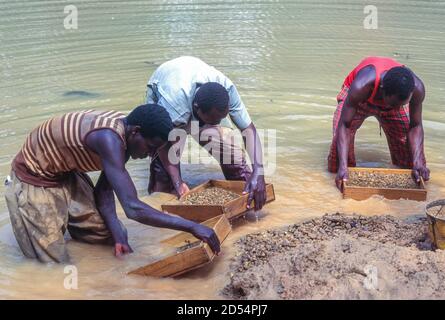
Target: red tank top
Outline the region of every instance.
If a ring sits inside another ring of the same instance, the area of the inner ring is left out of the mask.
[[[361,61],[359,65],[345,78],[344,83],[345,86],[350,87],[356,76],[359,71],[368,66],[371,65],[375,68],[376,74],[376,78],[373,91],[370,97],[367,101],[371,104],[379,106],[385,106],[383,101],[374,99],[377,94],[382,74],[392,68],[400,66],[405,66],[390,58],[382,57],[367,57]]]

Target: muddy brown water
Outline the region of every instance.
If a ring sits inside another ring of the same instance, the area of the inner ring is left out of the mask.
[[[233,244],[241,235],[297,222],[329,212],[359,212],[366,215],[389,213],[398,216],[423,214],[425,203],[409,201],[391,201],[375,198],[360,202],[342,199],[333,182],[333,175],[326,172],[326,158],[331,138],[331,127],[336,95],[346,74],[366,55],[392,56],[411,67],[424,81],[427,87],[427,98],[424,106],[425,148],[433,179],[428,183],[429,201],[445,196],[445,168],[443,140],[445,132],[445,114],[443,110],[445,87],[445,7],[441,1],[373,1],[379,11],[379,27],[376,31],[363,29],[363,3],[349,0],[340,3],[329,1],[212,1],[200,2],[178,1],[170,4],[157,0],[144,2],[100,1],[77,2],[79,14],[79,30],[63,29],[63,3],[50,1],[0,1],[0,98],[0,177],[9,174],[11,161],[31,129],[50,116],[74,110],[95,108],[128,111],[144,101],[146,78],[165,60],[186,54],[198,56],[227,74],[237,85],[257,127],[277,130],[276,172],[266,178],[274,184],[277,199],[256,215],[252,214],[235,224],[233,232],[223,244],[223,253],[213,264],[177,279],[149,279],[126,275],[127,271],[152,261],[167,252],[158,243],[173,232],[139,225],[122,218],[129,231],[129,239],[135,253],[121,261],[113,257],[110,248],[69,242],[69,251],[79,275],[78,290],[65,290],[64,285],[64,266],[38,264],[23,257],[14,240],[4,199],[0,200],[0,298],[155,298],[177,299],[186,298],[222,298],[219,291],[227,283],[230,258],[235,254]],[[356,150],[359,164],[367,166],[387,166],[390,161],[385,138],[379,136],[376,120],[368,120],[358,133]],[[128,166],[140,195],[157,208],[171,197],[159,194],[147,199],[146,194],[148,161],[130,161]],[[185,178],[192,186],[222,176],[216,164],[190,165],[183,167]]]

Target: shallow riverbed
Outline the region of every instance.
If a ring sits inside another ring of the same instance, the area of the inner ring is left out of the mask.
[[[351,0],[336,3],[331,1],[173,1],[169,4],[157,0],[144,2],[128,1],[74,1],[79,13],[78,30],[63,29],[65,1],[4,1],[0,3],[0,140],[0,178],[9,174],[11,161],[31,129],[52,115],[80,109],[113,109],[127,112],[144,101],[146,80],[158,65],[168,59],[183,55],[195,55],[221,70],[235,82],[257,127],[276,130],[277,143],[276,170],[267,180],[274,183],[277,199],[256,216],[252,214],[237,223],[223,247],[223,254],[211,265],[177,279],[148,279],[125,275],[128,270],[154,260],[163,254],[158,242],[173,232],[138,225],[123,217],[135,253],[121,261],[114,258],[110,248],[69,242],[69,252],[79,272],[79,289],[65,290],[63,266],[38,264],[23,258],[13,236],[1,186],[0,194],[0,298],[198,298],[222,298],[220,291],[228,281],[228,265],[234,253],[233,244],[243,234],[293,223],[329,212],[359,212],[365,215],[390,213],[399,216],[423,214],[425,204],[411,201],[391,201],[375,198],[360,202],[342,199],[333,182],[333,175],[326,172],[326,159],[332,133],[332,116],[336,103],[335,98],[347,73],[366,55],[391,56],[408,65],[424,80],[427,88],[427,98],[424,105],[425,149],[433,180],[428,184],[429,200],[445,197],[445,148],[443,144],[445,133],[445,115],[443,108],[445,89],[445,7],[442,1],[373,1],[379,11],[379,27],[376,31],[363,29],[363,3]],[[380,137],[377,121],[369,119],[358,133],[356,151],[360,164],[371,166],[388,166],[390,162],[385,136]],[[172,197],[162,194],[146,197],[148,160],[130,162],[128,166],[141,196],[156,207]],[[223,176],[214,163],[206,166],[184,165],[184,177],[192,185]]]

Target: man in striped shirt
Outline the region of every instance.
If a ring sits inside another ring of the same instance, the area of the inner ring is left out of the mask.
[[[248,194],[247,208],[251,207],[254,201],[254,210],[260,210],[266,202],[266,190],[263,164],[262,145],[255,126],[233,82],[221,72],[196,57],[184,56],[166,62],[157,68],[148,81],[146,102],[159,104],[169,112],[174,126],[189,134],[217,160],[224,175],[227,180],[238,180],[245,181],[244,193]],[[180,169],[180,157],[185,145],[185,139],[179,139],[175,146],[178,151],[177,158],[169,156],[170,149],[160,148],[158,156],[152,159],[150,169],[149,193],[157,191],[176,193],[180,196],[188,191],[188,187],[182,179]],[[245,150],[250,158],[251,169],[241,146],[234,141],[232,126],[228,117],[239,130],[243,138]],[[193,127],[197,129],[195,133]]]
[[[139,159],[154,155],[160,147],[168,147],[168,136],[173,127],[169,114],[160,106],[154,104],[139,106],[127,116],[117,112],[89,111],[73,112],[52,118],[40,125],[29,134],[22,148],[13,161],[11,174],[12,180],[7,183],[5,194],[14,234],[22,251],[27,257],[37,259],[42,262],[67,262],[69,258],[65,243],[64,234],[67,229],[73,239],[90,243],[113,244],[116,257],[133,251],[128,243],[126,230],[116,215],[114,193],[116,193],[127,217],[144,224],[189,232],[209,244],[213,251],[219,252],[220,246],[218,238],[212,229],[182,218],[170,216],[154,209],[138,199],[135,187],[125,167],[128,158]],[[86,172],[102,170],[98,183],[94,186]]]

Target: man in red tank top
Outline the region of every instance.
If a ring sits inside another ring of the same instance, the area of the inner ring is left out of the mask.
[[[383,129],[387,138],[393,164],[403,168],[412,168],[415,180],[419,181],[421,176],[425,180],[429,180],[429,170],[426,166],[426,162],[424,154],[424,133],[422,123],[422,104],[425,97],[425,89],[421,80],[409,69],[393,59],[382,57],[367,57],[346,77],[342,88],[337,97],[338,104],[333,118],[333,139],[328,158],[328,171],[337,173],[336,180],[337,188],[342,189],[343,182],[348,179],[347,167],[356,165],[354,150],[354,140],[356,132],[368,116],[375,116]]]

